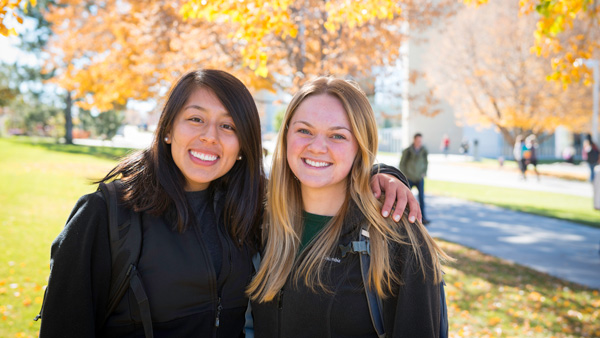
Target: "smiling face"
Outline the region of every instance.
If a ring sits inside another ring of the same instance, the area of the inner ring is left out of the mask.
[[[206,88],[200,87],[193,91],[180,112],[175,117],[171,131],[167,136],[167,143],[171,145],[172,156],[175,163],[186,179],[185,191],[197,191],[207,189],[210,183],[226,174],[234,165],[240,152],[240,146],[232,116],[229,113],[213,92]]]
[[[329,191],[336,193],[345,193],[346,181],[358,150],[358,144],[354,135],[346,112],[340,100],[331,95],[321,94],[308,97],[299,105],[290,121],[287,133],[287,160],[290,168],[301,184],[302,191],[311,190]]]

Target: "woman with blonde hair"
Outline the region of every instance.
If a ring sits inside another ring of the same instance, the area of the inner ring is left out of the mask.
[[[256,337],[378,337],[384,332],[387,337],[440,337],[440,321],[445,319],[445,301],[441,300],[442,274],[440,260],[447,257],[420,222],[408,223],[406,210],[399,224],[378,214],[382,204],[370,193],[369,180],[377,149],[377,128],[373,112],[366,96],[354,83],[329,77],[320,77],[305,84],[293,98],[286,112],[274,155],[270,181],[268,183],[266,216],[262,235],[264,247],[261,266],[248,289],[254,313]],[[374,307],[379,310],[380,319],[372,319]]]

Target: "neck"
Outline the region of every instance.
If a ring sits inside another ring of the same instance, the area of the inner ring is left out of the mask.
[[[312,188],[304,186],[301,187],[303,205],[304,211],[314,214],[326,216],[335,216],[339,211],[343,204],[346,197],[346,192],[345,181],[344,184],[336,187],[318,188]]]

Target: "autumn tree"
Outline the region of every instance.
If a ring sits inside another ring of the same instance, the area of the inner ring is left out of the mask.
[[[48,10],[47,19],[54,23],[54,37],[48,50],[54,56],[48,66],[61,70],[54,81],[69,91],[77,105],[89,109],[93,107],[101,111],[123,107],[129,99],[144,100],[163,95],[167,87],[184,72],[201,67],[223,69],[233,73],[253,89],[280,89],[293,91],[310,76],[325,74],[358,78],[369,76],[373,67],[394,62],[398,57],[399,47],[407,38],[403,25],[410,24],[412,29],[417,30],[434,20],[448,16],[451,0],[408,0],[398,1],[378,0],[344,1],[286,0],[249,2],[233,0],[197,1],[168,1],[152,0],[138,1],[108,0],[101,2],[74,0],[60,0]]]
[[[449,14],[449,1],[419,1],[407,0],[398,2],[385,0],[341,1],[319,1],[315,0],[293,1],[255,1],[251,3],[240,1],[212,1],[190,0],[180,9],[185,18],[208,21],[229,26],[232,44],[242,60],[242,64],[254,70],[257,76],[266,77],[271,73],[277,81],[274,85],[293,89],[297,88],[308,76],[327,73],[339,76],[369,77],[374,67],[393,63],[398,59],[399,48],[407,39],[407,30],[402,26],[409,24],[414,31],[428,25],[435,19]]]
[[[573,85],[566,89],[559,83],[545,80],[545,75],[552,70],[548,63],[530,52],[530,46],[535,42],[531,32],[536,26],[537,17],[530,15],[519,15],[518,0],[509,0],[501,2],[491,3],[479,9],[469,8],[462,9],[448,26],[449,28],[431,53],[434,57],[431,61],[432,85],[437,85],[439,95],[451,102],[457,112],[461,113],[469,123],[476,123],[493,126],[499,130],[507,143],[513,144],[516,135],[524,133],[552,133],[558,125],[565,125],[576,131],[584,129],[589,118],[590,110],[587,101],[577,99],[584,95],[589,95],[589,89],[581,85]]]
[[[97,109],[101,111],[123,108],[129,99],[146,100],[165,91],[183,72],[201,67],[235,69],[236,61],[218,49],[219,38],[206,23],[185,23],[179,13],[180,2],[174,1],[119,1],[109,0],[97,4],[92,1],[64,0],[49,8],[46,18],[54,24],[54,36],[47,50],[52,56],[47,67],[58,69],[54,82],[71,93],[76,104],[85,109]],[[249,77],[242,71],[236,74],[247,81]]]
[[[12,16],[16,20],[18,24],[23,24],[23,17],[19,14],[19,10],[27,11],[28,4],[31,4],[31,6],[36,6],[36,0],[0,0],[0,35],[6,36],[17,35],[16,31],[13,26],[10,28],[6,26],[7,22]]]
[[[591,70],[585,66],[581,67],[574,61],[578,59],[600,59],[600,2],[595,0],[522,0],[519,3],[521,15],[527,15],[534,13],[539,14],[536,25],[531,29],[534,39],[530,50],[537,55],[550,60],[552,68],[547,75],[548,79],[557,81],[566,85],[582,80],[586,84],[593,82]],[[486,3],[490,0],[463,0],[465,3],[479,5]]]

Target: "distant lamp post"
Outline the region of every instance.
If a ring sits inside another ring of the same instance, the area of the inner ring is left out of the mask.
[[[600,80],[600,60],[592,59],[583,59],[579,58],[575,60],[574,65],[577,67],[583,65],[593,70],[593,110],[592,129],[591,134],[593,141],[597,143],[599,142],[598,135],[599,104]]]

